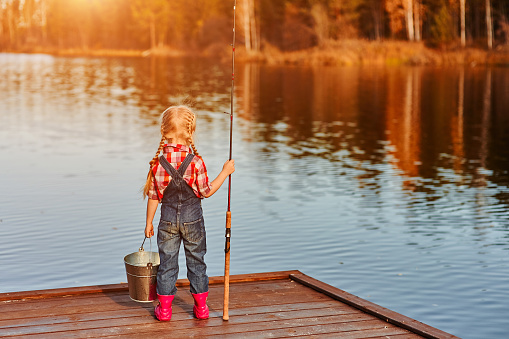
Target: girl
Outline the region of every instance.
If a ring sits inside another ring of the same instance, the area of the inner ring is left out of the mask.
[[[157,276],[157,291],[159,304],[155,309],[155,316],[161,321],[170,321],[172,313],[171,305],[177,289],[175,285],[178,275],[178,256],[181,242],[183,241],[185,252],[188,278],[190,282],[190,290],[194,299],[193,312],[198,319],[208,319],[209,311],[206,302],[208,295],[208,279],[204,257],[206,250],[206,243],[204,221],[202,214],[201,199],[209,197],[217,191],[227,177],[235,171],[234,161],[230,160],[225,163],[217,178],[209,182],[205,165],[194,145],[193,140],[196,124],[195,114],[187,106],[171,106],[162,113],[161,124],[161,141],[155,156],[150,162],[150,169],[143,192],[144,197],[148,197],[145,233],[146,237],[154,236],[153,219],[159,202],[161,202],[161,217],[159,222],[157,239],[160,258],[160,263]],[[163,155],[158,157],[162,149]]]

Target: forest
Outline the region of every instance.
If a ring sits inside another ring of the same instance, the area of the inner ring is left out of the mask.
[[[392,41],[420,42],[428,48],[445,49],[478,48],[484,50],[509,50],[509,1],[505,0],[236,0],[236,44],[248,53],[262,53],[268,50],[291,52],[331,46],[339,42],[352,40],[385,42]],[[99,50],[118,51],[172,51],[185,54],[214,55],[231,43],[234,1],[216,0],[0,0],[0,52],[55,52],[71,49],[81,51]]]

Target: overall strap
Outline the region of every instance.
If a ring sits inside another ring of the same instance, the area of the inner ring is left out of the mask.
[[[182,177],[185,172],[185,171],[190,164],[194,156],[193,154],[189,153],[181,164],[178,171],[170,164],[166,158],[162,155],[159,157],[160,163],[166,171],[169,174],[173,177],[178,176]]]
[[[191,163],[194,157],[194,154],[189,153],[184,160],[178,170],[179,173],[183,176],[188,167]]]

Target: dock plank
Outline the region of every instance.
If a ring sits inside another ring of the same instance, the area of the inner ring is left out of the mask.
[[[367,333],[363,333],[362,337],[364,338],[375,339],[420,339],[423,337],[421,336],[407,331],[406,333],[396,334],[390,334],[389,336],[385,334],[381,336],[372,336],[373,334],[368,335],[367,337]],[[327,339],[329,338],[336,339],[338,338],[338,334],[333,332],[331,333],[323,333],[316,335],[310,335],[306,336],[306,339],[318,338],[321,339]],[[290,338],[288,337],[280,337],[283,338]]]
[[[111,324],[115,324],[115,319],[119,318],[134,317],[141,317],[149,315],[153,315],[153,309],[134,308],[126,310],[114,310],[100,311],[96,310],[59,315],[43,316],[34,314],[27,317],[10,320],[0,320],[0,330],[17,327],[25,327],[34,329],[37,326],[50,325],[55,326],[59,324],[71,323],[73,325],[77,322],[85,322],[97,320],[110,320]],[[337,314],[362,314],[362,313],[348,306],[340,307],[329,302],[330,303],[304,303],[262,306],[243,308],[237,307],[232,310],[231,315],[278,314],[283,319],[290,312],[301,312],[303,315],[311,310],[315,316]],[[193,318],[191,305],[181,305],[175,304],[173,307],[173,314],[172,321],[176,321],[180,320]],[[219,318],[222,312],[220,308],[218,311],[211,311],[211,314],[217,314]]]
[[[395,327],[391,328],[371,328],[372,324],[367,322],[362,324],[358,323],[356,328],[351,325],[339,324],[320,324],[297,327],[285,328],[270,330],[266,330],[262,332],[252,332],[242,333],[242,338],[285,338],[309,336],[315,335],[321,338],[326,334],[332,335],[333,334],[335,338],[347,339],[364,338],[370,338],[381,335],[386,339],[388,335],[392,339],[392,335],[407,335],[411,333],[403,329]],[[227,338],[238,338],[241,333],[224,334],[220,334],[212,336],[207,336],[212,338],[216,337]],[[363,329],[361,326],[366,326],[369,328]]]
[[[115,295],[110,297],[107,295],[103,295],[93,298],[66,298],[64,302],[56,300],[53,304],[50,299],[45,301],[47,307],[44,308],[44,316],[67,315],[73,315],[81,313],[91,312],[96,313],[111,310],[148,309],[152,310],[154,306],[150,303],[137,303],[131,300],[125,293],[123,296]],[[231,306],[235,308],[250,306],[254,304],[272,306],[288,300],[295,300],[300,293],[304,293],[299,302],[314,302],[327,299],[315,291],[306,292],[301,285],[293,283],[293,285],[297,285],[283,291],[284,286],[280,286],[279,292],[271,293],[270,289],[260,287],[257,293],[249,293],[249,289],[244,286],[238,286],[234,285],[231,289],[235,296],[231,301]],[[4,313],[0,319],[0,329],[7,324],[8,320],[23,319],[26,321],[32,317],[40,318],[42,309],[39,304],[43,300],[30,300],[25,304],[26,308],[23,308],[23,304],[19,303],[10,308],[12,311]],[[183,291],[178,293],[173,305],[177,310],[180,304],[188,311],[192,310],[193,299],[189,292]],[[222,290],[211,288],[208,303],[210,309],[218,309],[222,310],[223,303],[222,296]],[[5,304],[0,307],[1,308],[8,309]],[[274,285],[270,283],[261,283],[270,286]]]
[[[252,338],[260,338],[283,337],[298,336],[328,333],[335,333],[342,338],[345,333],[352,332],[370,331],[379,335],[409,333],[408,331],[392,326],[390,330],[382,322],[368,318],[363,319],[355,318],[331,316],[327,317],[296,319],[290,322],[275,321],[269,321],[254,323],[246,322],[239,324],[232,324],[213,326],[208,325],[199,328],[189,329],[180,329],[167,328],[162,331],[149,331],[150,336],[164,335],[165,333],[173,338],[205,337],[212,338],[216,337],[235,338],[243,337]],[[138,330],[128,334],[130,338],[142,338],[145,336]]]
[[[122,292],[103,293],[79,295],[63,295],[58,298],[42,298],[38,299],[32,298],[17,300],[0,301],[0,316],[3,312],[10,313],[17,311],[25,311],[29,309],[37,310],[41,311],[47,309],[69,305],[77,307],[83,307],[87,305],[91,305],[108,302],[108,300],[104,301],[95,300],[98,298],[105,298],[110,299],[115,303],[127,303],[131,305],[150,305],[150,303],[132,303],[126,289]],[[266,294],[276,294],[276,298],[280,298],[278,293],[287,293],[292,292],[299,293],[301,285],[289,280],[279,283],[275,283],[271,281],[249,282],[240,284],[236,282],[232,283],[232,287],[238,295],[245,294],[250,296],[267,292]],[[210,285],[210,293],[209,302],[213,302],[216,295],[222,295],[223,286],[214,285]],[[192,296],[188,293],[179,293],[177,297],[186,299],[186,301],[192,300]],[[218,297],[217,300],[222,304],[222,297]],[[319,296],[322,294],[317,291],[314,295]],[[182,287],[178,292],[186,292]],[[328,298],[323,297],[324,300]]]
[[[118,337],[141,338],[167,336],[177,338],[200,337],[220,337],[275,338],[303,336],[316,337],[337,337],[339,333],[342,338],[423,338],[456,338],[452,335],[386,309],[311,278],[298,271],[285,271],[232,276],[230,281],[229,321],[222,321],[223,293],[223,277],[211,277],[209,298],[210,318],[206,320],[196,320],[192,313],[193,299],[188,290],[189,283],[183,279],[178,282],[179,290],[173,302],[173,316],[171,322],[159,322],[154,316],[153,310],[156,303],[138,303],[129,299],[127,285],[106,285],[67,289],[0,294],[0,338],[93,338]]]
[[[70,335],[78,337],[101,337],[106,334],[127,336],[135,338],[140,338],[149,335],[156,337],[164,334],[176,337],[208,336],[213,334],[242,333],[254,330],[257,331],[264,331],[276,329],[299,326],[305,326],[308,324],[324,324],[342,322],[353,323],[359,321],[368,321],[372,318],[364,314],[358,315],[346,315],[326,316],[315,318],[300,318],[301,313],[287,314],[283,318],[271,316],[270,314],[248,315],[250,316],[236,315],[235,322],[231,317],[229,322],[224,322],[221,317],[222,313],[212,313],[210,319],[203,321],[196,320],[191,316],[186,319],[172,319],[171,323],[162,323],[152,319],[123,319],[123,325],[115,321],[115,326],[107,326],[104,322],[87,324],[87,328],[78,328],[79,332],[65,328],[52,328],[56,331],[48,331],[43,334],[52,338],[64,338]],[[23,337],[32,334],[40,335],[41,333],[24,333]]]
[[[428,338],[457,338],[456,336],[442,331],[383,307],[353,295],[329,285],[306,275],[301,273],[297,273],[295,274],[291,274],[291,279],[295,280],[309,287],[344,303],[355,307],[362,311],[375,316],[388,322],[396,325],[402,328],[408,329],[418,334]]]
[[[122,284],[102,285],[94,286],[76,287],[56,289],[28,291],[0,293],[0,301],[13,300],[41,299],[62,296],[82,295],[87,294],[107,293],[118,292],[124,292],[129,289],[127,283],[120,283]],[[289,275],[301,273],[295,269],[291,271],[267,272],[263,273],[245,274],[237,275],[230,277],[230,283],[240,283],[275,280],[287,279]],[[219,276],[209,278],[209,284],[213,285],[220,284],[224,284],[224,277]],[[189,281],[186,279],[179,279],[176,284],[177,287],[184,287],[189,286]]]

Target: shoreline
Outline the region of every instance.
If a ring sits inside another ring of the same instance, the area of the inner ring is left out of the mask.
[[[414,43],[399,41],[373,42],[358,40],[345,40],[331,43],[320,47],[316,47],[306,50],[290,52],[282,52],[274,48],[266,48],[262,53],[248,53],[242,51],[239,59],[250,62],[255,61],[269,64],[280,65],[334,66],[367,65],[377,65],[396,66],[401,65],[422,66],[426,65],[435,66],[470,65],[509,66],[509,47],[502,48],[490,51],[471,47],[439,50],[426,47],[424,43]]]
[[[263,51],[253,52],[246,51],[242,46],[236,48],[236,59],[241,62],[247,62],[274,65],[329,66],[372,65],[382,65],[391,66],[404,65],[421,66],[426,65],[437,66],[470,65],[509,66],[509,46],[500,46],[493,50],[487,50],[473,47],[457,48],[452,47],[440,49],[428,48],[423,42],[389,41],[382,42],[359,40],[343,40],[341,41],[330,41],[321,46],[295,51],[281,51],[275,47],[266,45]],[[187,51],[166,47],[161,47],[150,50],[92,49],[69,49],[47,48],[38,47],[2,51],[4,53],[36,54],[47,54],[57,56],[82,57],[187,57],[219,58],[227,60],[231,57],[231,50],[229,46],[225,47],[215,45],[203,51]]]

